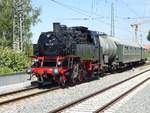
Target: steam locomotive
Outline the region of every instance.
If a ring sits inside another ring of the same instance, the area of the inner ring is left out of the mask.
[[[53,23],[53,31],[47,32],[42,32],[38,40],[37,44],[34,45],[34,56],[32,56],[33,65],[27,71],[28,74],[35,75],[37,78],[40,85],[46,82],[56,83],[62,86],[64,86],[68,83],[76,84],[77,82],[81,82],[85,80],[90,78],[102,76],[106,71],[111,71],[127,67],[128,66],[133,66],[137,64],[145,63],[146,60],[144,48],[136,44],[128,44],[121,41],[115,37],[112,37],[104,33],[101,33],[94,31],[89,30],[87,27],[79,26],[72,27],[68,27],[59,23]]]

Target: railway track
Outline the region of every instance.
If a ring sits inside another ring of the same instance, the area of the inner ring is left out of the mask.
[[[30,87],[28,88],[27,88],[11,92],[2,94],[0,96],[0,105],[9,104],[7,103],[13,102],[24,99],[34,96],[48,92],[56,90],[60,88],[61,87],[54,87],[46,89],[41,89],[43,88],[39,89],[38,87]]]
[[[1,99],[4,95],[5,96],[17,93],[25,91],[28,91],[39,87],[28,87],[26,88],[21,89],[14,91],[9,92],[1,94],[0,93],[0,97]]]
[[[34,96],[45,93],[51,91],[55,91],[53,90],[59,89],[59,87],[55,87],[47,89],[39,89],[39,88],[35,86],[36,87],[30,87],[15,91],[2,94],[0,94],[0,105],[3,105],[8,103],[13,102],[24,99]],[[149,71],[149,69],[147,69],[147,70],[136,75],[132,77],[122,81],[118,83],[108,87],[102,90],[95,93],[96,94],[88,95],[88,96],[78,100],[79,101],[75,101],[66,105],[67,106],[64,106],[53,111],[51,112],[55,113],[53,112],[58,112],[66,108],[76,104],[76,103],[80,103],[80,102],[85,100],[97,94],[101,92],[105,92],[105,91],[118,85],[124,82],[126,82],[126,81],[136,77],[137,76],[147,71]]]
[[[149,77],[148,72],[150,72],[150,69],[148,69],[131,77],[122,81],[107,87],[101,90],[87,96],[80,99],[74,101],[66,105],[60,107],[54,110],[49,112],[50,113],[85,113],[83,112],[90,113],[99,113],[104,111],[121,99],[125,96],[132,92],[133,91],[144,83],[150,80],[150,75]]]

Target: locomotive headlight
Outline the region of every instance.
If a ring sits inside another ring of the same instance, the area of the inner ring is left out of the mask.
[[[26,71],[27,74],[31,74],[32,73],[32,69],[30,68],[29,67]]]
[[[54,74],[58,74],[59,72],[59,71],[56,67],[54,70]]]
[[[31,64],[34,65],[35,61],[34,63],[33,60]]]

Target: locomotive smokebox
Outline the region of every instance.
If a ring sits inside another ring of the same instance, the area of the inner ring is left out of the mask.
[[[59,33],[61,30],[61,26],[59,22],[55,22],[57,23],[53,23],[53,31]]]

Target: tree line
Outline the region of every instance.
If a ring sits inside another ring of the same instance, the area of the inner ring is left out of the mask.
[[[40,21],[39,17],[40,13],[40,8],[34,7],[32,6],[31,1],[32,0],[23,0],[23,8],[24,6],[23,12],[24,16],[23,25],[23,51],[18,53],[18,52],[12,50],[13,44],[13,13],[14,9],[13,0],[0,0],[0,54],[0,74],[3,73],[22,71],[27,67],[28,67],[29,61],[29,60],[28,56],[32,55],[32,44],[31,40],[32,34],[31,29],[30,31],[32,25],[36,25]],[[18,0],[14,0],[16,1]]]

